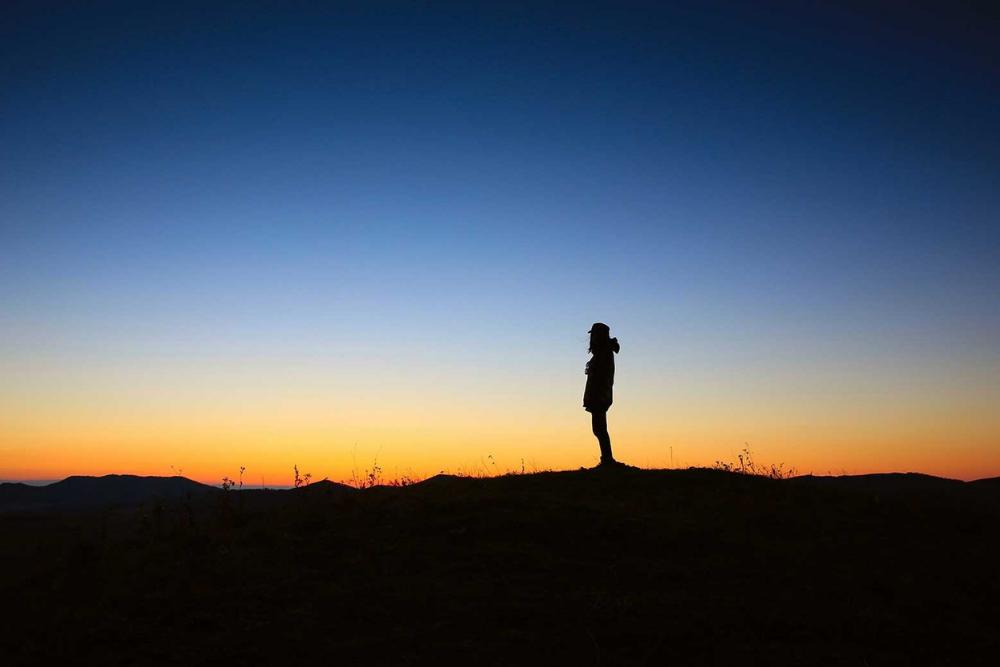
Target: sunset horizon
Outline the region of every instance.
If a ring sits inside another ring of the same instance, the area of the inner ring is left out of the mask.
[[[853,6],[760,8],[738,3],[560,7],[316,5],[291,9],[267,4],[173,3],[142,7],[112,2],[95,5],[11,3],[3,9],[4,101],[0,129],[0,480],[50,480],[72,475],[180,475],[213,485],[245,468],[248,484],[289,484],[294,469],[341,481],[378,463],[387,478],[592,467],[599,453],[582,401],[590,324],[605,321],[621,342],[608,425],[616,458],[642,468],[711,467],[749,448],[758,461],[819,475],[913,472],[966,480],[1000,476],[1000,225],[995,45],[987,26],[963,13]]]
[[[502,667],[994,665],[1000,644],[1000,3],[975,0],[792,2],[784,0],[435,0],[4,0],[0,7],[0,583],[6,611],[0,630],[3,666],[69,665],[329,664]]]

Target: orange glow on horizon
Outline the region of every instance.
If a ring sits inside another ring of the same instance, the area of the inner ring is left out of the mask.
[[[386,481],[405,476],[420,479],[442,472],[491,475],[520,470],[572,469],[596,464],[597,449],[584,411],[550,423],[528,420],[519,428],[485,428],[490,423],[481,415],[448,424],[436,424],[415,414],[394,423],[374,417],[368,425],[352,424],[341,428],[273,423],[248,419],[240,424],[171,424],[145,434],[142,423],[112,423],[72,431],[37,426],[5,431],[0,480],[58,479],[73,474],[181,475],[216,485],[223,476],[236,477],[240,466],[246,466],[245,482],[251,484],[290,485],[293,465],[317,479],[349,480],[378,464]],[[624,411],[611,410],[610,419],[615,452],[622,461],[648,468],[711,466],[716,460],[731,461],[748,445],[757,462],[795,468],[799,474],[859,474],[875,472],[918,472],[967,480],[1000,475],[1000,454],[991,433],[965,430],[958,445],[950,445],[946,434],[912,428],[909,433],[866,432],[863,425],[815,436],[809,426],[740,428],[741,424],[711,428],[698,424],[628,423]]]
[[[75,474],[183,475],[213,485],[245,466],[247,484],[291,484],[293,464],[317,479],[347,480],[378,462],[386,479],[429,476],[439,472],[493,474],[525,470],[572,469],[596,464],[599,449],[590,431],[589,416],[579,405],[584,375],[550,372],[514,381],[507,370],[450,369],[429,389],[419,379],[432,370],[417,369],[410,374],[391,374],[387,369],[296,372],[267,369],[205,372],[193,367],[175,376],[164,370],[151,381],[127,370],[41,382],[37,374],[0,381],[0,479],[56,479]],[[798,374],[762,381],[683,377],[668,387],[623,355],[609,424],[617,458],[640,467],[711,466],[716,460],[731,461],[748,444],[758,463],[792,466],[801,474],[918,472],[967,480],[1000,475],[1000,417],[994,408],[1000,399],[989,375],[944,393],[933,381],[891,393],[861,392],[854,377],[819,394]]]

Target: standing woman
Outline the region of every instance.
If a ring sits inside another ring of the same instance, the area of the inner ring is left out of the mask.
[[[607,411],[613,403],[613,388],[615,368],[614,354],[619,352],[620,348],[617,338],[611,338],[608,325],[598,322],[593,324],[590,332],[590,342],[589,351],[593,354],[585,369],[587,378],[583,402],[583,407],[591,413],[593,432],[599,442],[601,453],[600,466],[609,466],[617,463],[613,458],[607,424]]]

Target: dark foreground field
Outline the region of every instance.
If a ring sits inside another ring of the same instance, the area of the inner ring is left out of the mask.
[[[773,480],[709,470],[663,471],[620,470],[549,473],[482,479],[439,477],[405,488],[355,490],[324,482],[294,491],[193,491],[189,497],[84,510],[62,500],[45,509],[15,498],[0,515],[0,660],[5,664],[276,664],[474,664],[687,665],[994,665],[1000,662],[1000,484],[995,480],[966,484],[918,476]],[[7,485],[7,496],[37,492]]]

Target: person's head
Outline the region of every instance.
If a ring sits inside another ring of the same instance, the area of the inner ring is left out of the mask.
[[[617,346],[617,340],[610,337],[610,328],[605,324],[601,322],[595,322],[590,329],[590,342],[588,351],[593,353],[609,349],[615,349]]]

